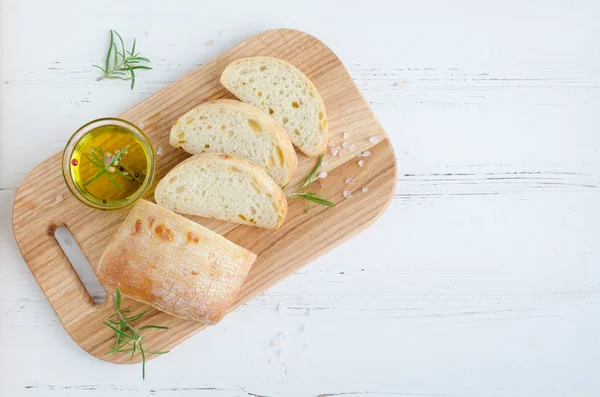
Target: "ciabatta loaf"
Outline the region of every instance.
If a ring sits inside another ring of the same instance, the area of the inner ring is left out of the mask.
[[[281,188],[264,170],[243,157],[220,154],[203,153],[190,157],[176,166],[160,181],[155,190],[155,199],[158,204],[176,212],[218,219],[261,227],[276,229],[282,224],[287,213],[287,201]]]
[[[252,104],[268,114],[281,124],[290,137],[294,145],[308,156],[316,156],[324,152],[327,146],[328,133],[327,118],[324,103],[315,86],[303,73],[290,63],[277,58],[261,56],[238,59],[226,67],[221,76],[222,85],[243,101]]]
[[[290,180],[297,167],[297,157],[289,137],[281,126],[270,117],[254,106],[236,100],[222,99],[203,104],[191,110],[181,117],[171,129],[170,138],[170,144],[192,154],[209,153],[221,153],[241,156],[264,168],[269,175],[280,185],[286,185]]]
[[[133,208],[104,251],[97,269],[97,274],[101,282],[109,288],[118,288],[122,294],[150,305],[169,314],[186,319],[212,324],[218,322],[229,309],[255,259],[256,255],[198,224],[157,205],[141,199]]]

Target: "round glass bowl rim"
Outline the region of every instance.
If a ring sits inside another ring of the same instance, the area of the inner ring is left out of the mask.
[[[146,134],[138,127],[129,121],[118,118],[100,118],[91,121],[80,127],[71,137],[67,143],[63,152],[62,165],[62,173],[66,184],[73,196],[86,205],[96,209],[109,210],[114,210],[124,208],[132,204],[144,195],[152,184],[154,177],[156,165],[156,157],[153,146]],[[126,200],[117,204],[99,204],[85,198],[72,180],[70,169],[71,163],[71,155],[74,149],[82,138],[88,133],[99,127],[109,125],[116,125],[125,128],[131,132],[136,136],[143,147],[149,161],[148,168],[148,173],[142,185],[137,191]]]

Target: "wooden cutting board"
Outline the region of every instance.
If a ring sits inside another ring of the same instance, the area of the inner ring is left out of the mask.
[[[232,241],[256,253],[258,257],[231,310],[261,293],[292,273],[349,239],[372,224],[387,207],[395,190],[396,162],[392,147],[384,131],[346,69],[334,53],[319,40],[303,32],[279,28],[253,36],[130,109],[118,115],[142,128],[162,155],[157,157],[157,181],[188,155],[169,146],[168,139],[171,126],[185,112],[206,101],[233,97],[219,84],[219,77],[226,65],[239,58],[258,55],[274,56],[288,61],[295,65],[313,81],[324,100],[329,118],[330,141],[340,145],[345,141],[358,147],[357,151],[344,150],[341,156],[332,157],[328,149],[325,159],[329,164],[323,170],[328,173],[327,178],[315,180],[310,188],[337,204],[335,208],[313,205],[307,215],[304,211],[305,201],[290,198],[288,218],[279,230],[274,231],[194,217],[190,218],[223,235]],[[107,243],[127,214],[128,210],[104,212],[88,208],[75,199],[67,189],[61,173],[61,152],[37,166],[25,179],[18,190],[13,209],[13,225],[15,237],[22,255],[66,330],[81,347],[98,358],[117,363],[131,362],[128,355],[104,355],[114,338],[114,333],[101,323],[115,310],[111,298],[102,304],[95,305],[53,235],[59,225],[67,226],[94,270]],[[148,350],[169,350],[204,328],[203,324],[182,320],[154,310],[144,317],[142,324],[149,323],[170,326],[169,331],[149,330],[145,332],[144,345]],[[299,155],[299,166],[295,177],[286,190],[292,192],[315,165],[316,159]],[[146,306],[125,298],[122,306],[138,311]],[[355,156],[367,149],[372,153],[368,158]],[[346,190],[352,193],[352,198],[343,197]],[[132,361],[139,362],[142,358],[137,354]],[[353,178],[354,182],[347,185],[346,178]],[[359,168],[358,161],[362,159],[365,165]],[[152,200],[153,190],[145,197]],[[70,133],[65,132],[65,143]]]

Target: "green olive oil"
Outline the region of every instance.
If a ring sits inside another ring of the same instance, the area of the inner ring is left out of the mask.
[[[116,125],[104,125],[87,132],[76,144],[70,158],[70,175],[78,191],[88,200],[101,206],[107,206],[118,205],[126,201],[137,192],[143,186],[148,174],[148,169],[153,157],[153,153],[148,153],[139,138],[126,128]]]

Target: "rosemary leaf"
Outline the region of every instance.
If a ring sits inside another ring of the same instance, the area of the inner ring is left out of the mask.
[[[139,320],[153,308],[150,308],[138,314],[126,317],[125,314],[131,310],[121,310],[121,294],[118,287],[115,292],[116,297],[115,302],[116,312],[109,316],[109,322],[102,322],[116,333],[116,340],[114,346],[104,354],[111,354],[126,353],[130,354],[130,359],[132,359],[138,350],[142,358],[142,378],[145,379],[145,374],[146,354],[165,354],[170,351],[148,351],[143,348],[141,331],[153,328],[163,330],[168,329],[168,327],[153,325],[148,325],[136,328],[130,323],[134,321]],[[115,323],[111,318],[118,318],[117,326],[110,325]]]
[[[318,160],[316,165],[309,175],[303,180],[296,192],[286,194],[287,198],[299,197],[307,200],[307,206],[305,212],[306,213],[309,211],[311,202],[322,205],[327,206],[335,207],[334,203],[325,199],[321,198],[321,195],[315,192],[310,191],[302,192],[302,189],[311,184],[311,180],[317,172],[320,167],[323,160],[324,155],[321,155]]]
[[[130,81],[130,89],[134,88],[136,78],[134,70],[138,69],[144,69],[148,70],[153,69],[149,66],[140,64],[141,62],[150,63],[150,59],[141,56],[135,52],[136,48],[136,39],[133,40],[131,51],[126,50],[122,36],[117,32],[111,29],[110,34],[110,40],[104,68],[95,64],[93,66],[103,71],[103,75],[97,80],[108,79],[117,79]],[[120,47],[117,46],[117,39]],[[116,41],[115,35],[118,36]]]

